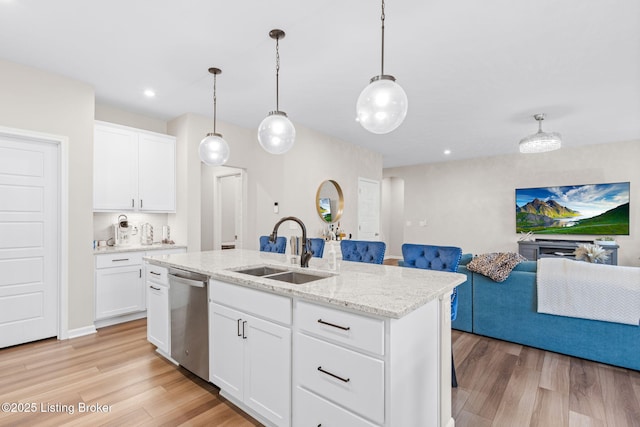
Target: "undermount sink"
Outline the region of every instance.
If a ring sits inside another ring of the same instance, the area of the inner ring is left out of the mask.
[[[259,267],[254,267],[242,270],[238,270],[237,272],[254,276],[262,277],[274,274],[287,272],[288,270],[284,269],[276,268],[268,266],[257,266]]]
[[[286,272],[267,276],[271,279],[289,283],[294,284],[303,284],[309,282],[326,278],[328,276],[322,276],[294,271],[290,271]]]
[[[302,284],[330,277],[330,275],[323,275],[289,270],[285,268],[281,268],[264,265],[262,266],[256,266],[244,269],[234,270],[236,272],[253,276],[271,279],[292,284]]]

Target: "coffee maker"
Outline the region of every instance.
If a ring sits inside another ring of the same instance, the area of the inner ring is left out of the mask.
[[[129,223],[126,215],[123,214],[118,217],[116,224],[113,225],[114,229],[114,234],[115,246],[125,246],[130,244],[131,238],[130,240],[132,228]]]

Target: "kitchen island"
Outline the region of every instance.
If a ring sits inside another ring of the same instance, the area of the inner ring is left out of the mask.
[[[282,426],[299,425],[401,426],[454,426],[451,414],[450,292],[456,286],[467,278],[461,274],[341,261],[336,270],[329,270],[327,260],[313,258],[307,270],[291,263],[287,255],[245,250],[223,250],[144,258],[157,268],[174,268],[209,275],[208,299],[209,307],[209,380],[220,388],[222,395],[266,425]],[[242,273],[253,267],[260,269],[265,267],[318,276],[315,281],[297,284]]]

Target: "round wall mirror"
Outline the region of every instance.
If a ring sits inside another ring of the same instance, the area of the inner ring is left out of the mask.
[[[316,207],[318,214],[323,221],[327,223],[332,223],[338,221],[342,215],[344,206],[344,200],[341,188],[337,182],[333,180],[325,180],[318,188],[316,198]]]

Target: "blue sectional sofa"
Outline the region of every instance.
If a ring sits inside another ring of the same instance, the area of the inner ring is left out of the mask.
[[[514,268],[507,280],[499,283],[485,276],[467,270],[466,266],[471,256],[464,256],[457,271],[468,276],[468,281],[458,287],[458,319],[452,323],[452,328],[486,336],[581,358],[636,370],[640,370],[640,326],[636,326],[538,313],[536,279],[537,263],[533,261],[522,262]]]

